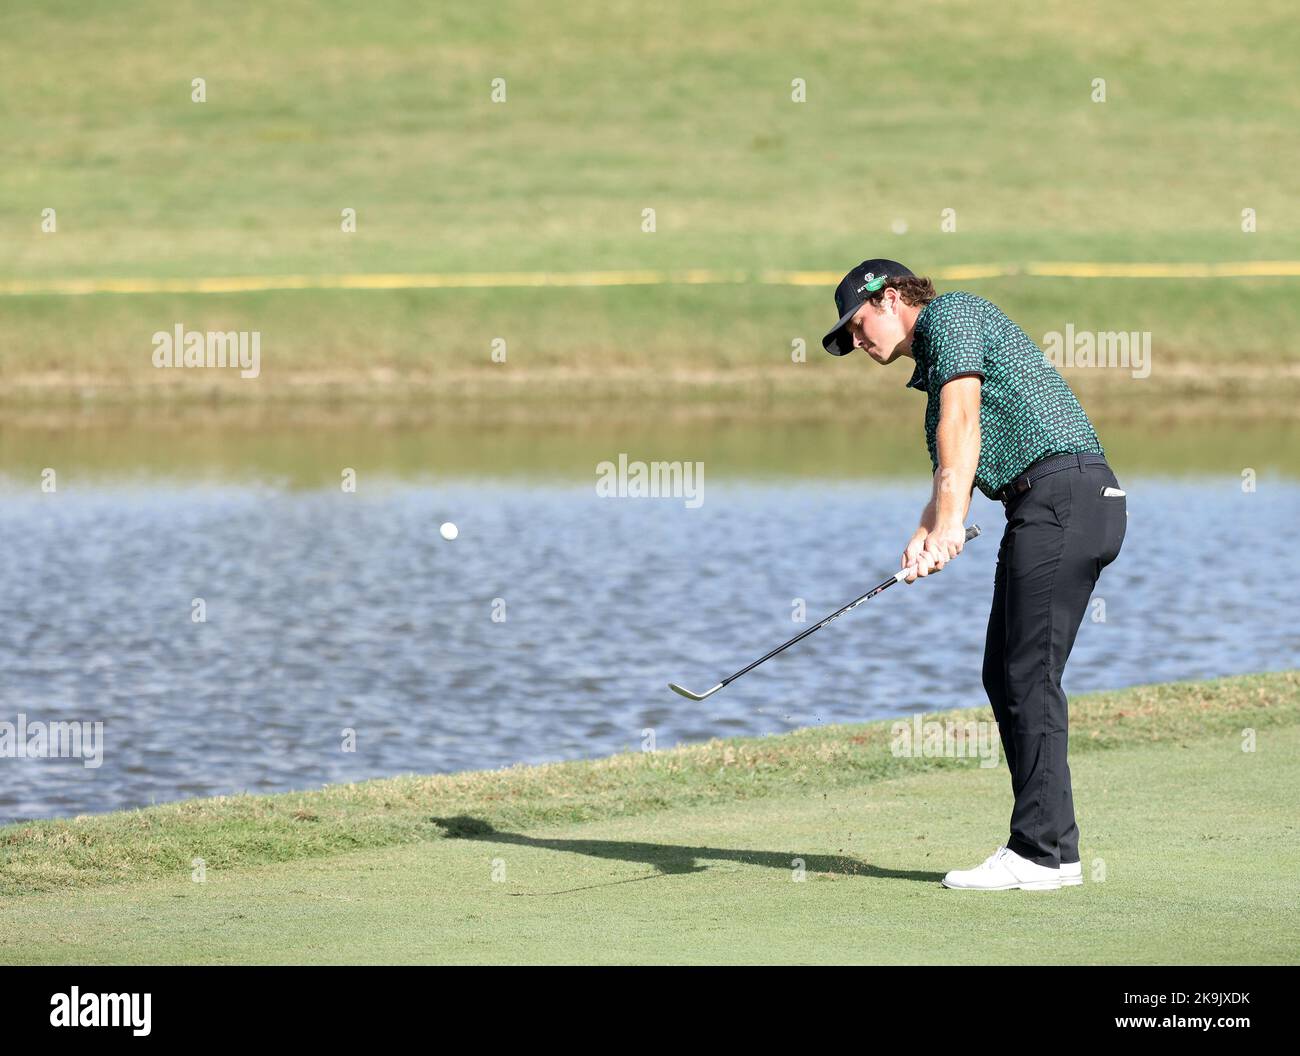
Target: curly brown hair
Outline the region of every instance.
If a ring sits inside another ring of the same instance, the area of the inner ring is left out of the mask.
[[[909,276],[889,277],[884,286],[866,298],[866,303],[877,303],[883,295],[884,289],[892,287],[898,290],[903,302],[910,306],[926,305],[936,298],[937,292],[931,279],[927,277]]]

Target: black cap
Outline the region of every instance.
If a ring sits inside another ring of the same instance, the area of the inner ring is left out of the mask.
[[[833,355],[846,355],[853,350],[853,340],[846,327],[849,321],[869,296],[885,286],[887,278],[914,276],[912,271],[896,261],[885,259],[873,259],[864,261],[848,272],[836,289],[835,300],[839,322],[823,339],[823,347]]]

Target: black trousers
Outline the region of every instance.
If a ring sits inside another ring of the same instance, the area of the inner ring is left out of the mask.
[[[1124,538],[1127,518],[1126,497],[1103,497],[1103,489],[1120,487],[1108,464],[1074,465],[1035,480],[1029,489],[1005,501],[1007,524],[999,550],[983,667],[983,682],[997,722],[1012,781],[1014,803],[1007,846],[1029,860],[1048,866],[1079,861],[1079,831],[1075,820],[1068,760],[1068,708],[1061,686],[1062,673],[1101,571],[1118,556]]]

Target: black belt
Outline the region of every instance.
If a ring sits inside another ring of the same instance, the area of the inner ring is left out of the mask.
[[[997,499],[1004,502],[1030,489],[1034,481],[1049,474],[1076,467],[1081,470],[1085,465],[1106,464],[1105,456],[1093,453],[1077,453],[1048,456],[1033,463],[1022,473],[996,493]]]

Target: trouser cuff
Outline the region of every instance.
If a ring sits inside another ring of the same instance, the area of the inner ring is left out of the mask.
[[[1034,846],[1012,834],[1007,843],[1008,848],[1025,859],[1046,867],[1058,867],[1060,863],[1058,858],[1042,852]]]

